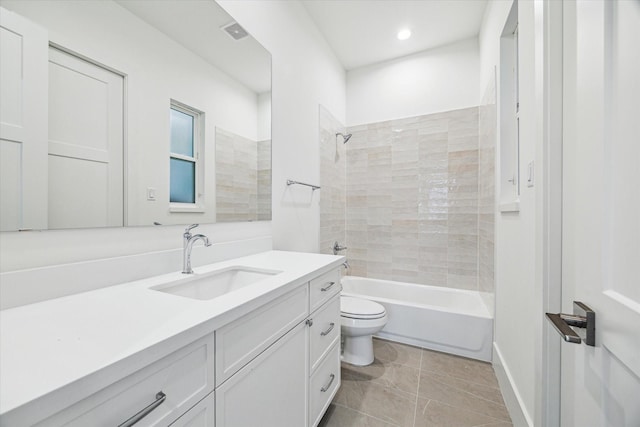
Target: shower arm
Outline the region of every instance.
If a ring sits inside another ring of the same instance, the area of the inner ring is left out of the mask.
[[[336,144],[337,142],[337,138],[338,136],[342,136],[343,140],[343,144],[346,144],[352,136],[352,134],[351,133],[347,134],[344,134],[340,132],[337,132],[336,135]]]

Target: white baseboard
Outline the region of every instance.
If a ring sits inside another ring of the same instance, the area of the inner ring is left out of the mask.
[[[494,350],[493,365],[503,397],[514,427],[534,427],[533,421],[527,412],[520,395],[514,383],[513,378],[508,368],[496,343],[493,343]]]

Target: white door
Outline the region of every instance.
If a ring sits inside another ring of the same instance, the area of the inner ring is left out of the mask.
[[[50,48],[49,57],[49,207],[49,229],[88,227],[123,226],[123,77],[99,66],[54,48]]]
[[[48,38],[47,31],[12,12],[0,7],[0,231],[7,231],[30,228],[37,229],[47,229],[47,58]]]
[[[566,343],[562,344],[561,409],[561,426],[640,426],[640,243],[640,0],[580,0],[564,3],[563,22],[564,39],[563,196],[563,284],[562,288],[563,312],[572,313],[572,300],[582,301],[596,312],[596,347]]]

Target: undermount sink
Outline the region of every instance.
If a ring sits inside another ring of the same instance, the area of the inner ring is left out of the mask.
[[[200,300],[209,300],[253,284],[260,281],[281,273],[281,271],[260,269],[256,268],[241,266],[230,267],[203,274],[194,274],[178,281],[153,287],[151,289],[162,292]]]

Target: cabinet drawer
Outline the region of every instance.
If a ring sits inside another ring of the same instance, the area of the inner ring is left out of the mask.
[[[338,268],[322,275],[310,281],[310,312],[313,312],[335,294],[339,294],[342,288],[340,280],[341,276]]]
[[[322,361],[316,372],[312,375],[310,380],[309,401],[309,426],[316,426],[339,388],[341,379],[340,374],[340,345],[337,341]]]
[[[166,426],[198,402],[214,389],[213,365],[214,361],[214,334],[210,334],[94,394],[38,424],[40,426],[57,426],[61,425],[82,427],[91,426],[118,426],[145,409],[152,409],[151,404],[157,404],[136,426]],[[164,393],[164,400],[160,392]]]
[[[221,384],[265,349],[301,321],[308,315],[307,309],[308,303],[308,286],[301,286],[276,300],[265,305],[216,331],[216,386]]]
[[[329,350],[332,345],[339,340],[340,334],[340,295],[338,294],[333,297],[323,306],[315,312],[311,314],[312,324],[310,328],[310,350],[311,372],[314,372],[323,357]]]

